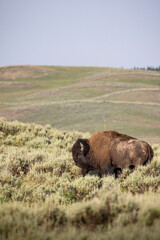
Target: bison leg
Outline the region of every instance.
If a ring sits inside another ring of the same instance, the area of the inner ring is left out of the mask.
[[[122,169],[120,168],[116,168],[114,169],[115,177],[116,178],[117,178],[121,175],[122,171]]]
[[[109,167],[105,168],[105,170],[101,173],[110,175],[114,174],[114,167],[110,166],[112,167]]]
[[[81,173],[84,178],[85,176],[89,171],[88,169],[82,168]]]
[[[131,171],[132,173],[134,171],[135,167],[134,165],[130,165],[129,168]]]

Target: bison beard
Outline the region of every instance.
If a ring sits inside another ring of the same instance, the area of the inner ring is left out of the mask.
[[[75,143],[72,148],[72,155],[76,165],[82,169],[81,172],[84,177],[91,169],[101,174],[115,174],[115,178],[121,173],[124,168],[128,168],[132,171],[139,165],[144,165],[152,159],[154,154],[152,148],[147,142],[139,140],[130,136],[113,131],[106,131],[102,132],[97,132],[92,135],[90,139],[78,139]]]

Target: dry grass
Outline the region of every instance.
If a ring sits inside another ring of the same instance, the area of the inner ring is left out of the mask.
[[[159,228],[160,220],[160,145],[153,145],[155,156],[151,163],[146,166],[141,166],[137,170],[130,174],[128,170],[124,170],[120,178],[115,180],[113,176],[104,176],[100,178],[91,171],[84,179],[81,175],[79,168],[74,165],[70,151],[72,145],[78,137],[89,137],[89,133],[59,131],[53,128],[49,125],[43,126],[35,124],[27,124],[16,122],[8,122],[2,119],[0,121],[0,200],[1,204],[0,211],[0,231],[1,239],[73,239],[119,239],[159,239],[160,232]]]

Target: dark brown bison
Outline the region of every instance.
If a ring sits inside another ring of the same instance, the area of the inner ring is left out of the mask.
[[[116,178],[118,171],[122,171],[122,169],[127,168],[133,169],[139,165],[144,165],[152,159],[154,154],[152,149],[150,145],[146,142],[124,134],[119,133],[115,131],[106,131],[102,132],[96,132],[88,139],[78,139],[75,143],[72,148],[72,154],[76,165],[82,169],[81,173],[84,177],[91,169],[101,174],[115,174]]]

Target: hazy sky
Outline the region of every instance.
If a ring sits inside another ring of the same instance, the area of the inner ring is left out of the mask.
[[[160,0],[0,0],[0,65],[20,65],[24,64],[35,65],[65,65],[92,66],[133,67],[160,66]]]

